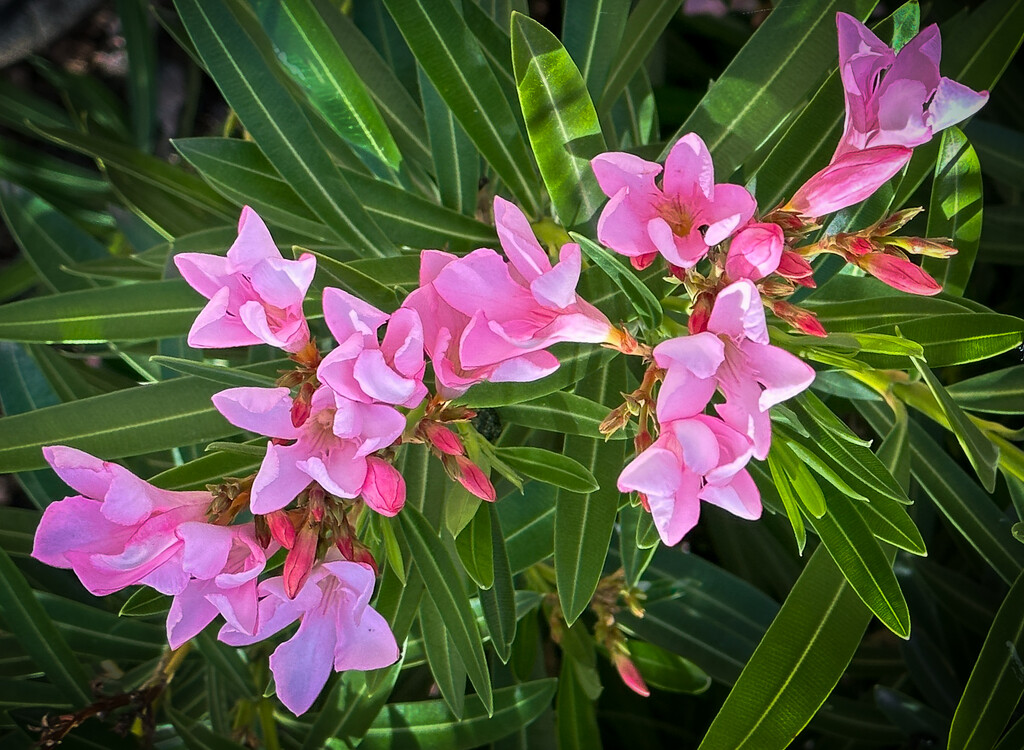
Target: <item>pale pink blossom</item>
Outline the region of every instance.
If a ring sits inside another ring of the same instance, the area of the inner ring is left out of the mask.
[[[661,425],[661,433],[651,446],[638,455],[621,473],[618,480],[618,487],[621,492],[637,491],[643,495],[661,539],[666,545],[675,545],[697,524],[701,501],[712,503],[742,518],[755,519],[761,515],[760,495],[745,466],[751,455],[752,446],[747,436],[726,424],[719,418],[702,415],[679,419]]]
[[[183,542],[182,569],[192,577],[183,590],[173,598],[166,624],[169,644],[173,650],[198,634],[219,614],[236,630],[251,633],[255,630],[257,610],[257,577],[265,567],[266,553],[257,541],[253,523],[234,526],[218,526],[206,523],[190,522],[181,525],[176,532]]]
[[[394,404],[411,408],[417,406],[428,393],[422,381],[425,368],[423,352],[423,330],[418,314],[412,309],[403,307],[390,316],[350,294],[336,288],[326,288],[322,296],[325,320],[338,344],[324,359],[317,370],[317,377],[341,396],[357,402]],[[378,342],[377,330],[387,322],[387,327],[382,341]]]
[[[184,541],[178,532],[186,523],[204,521],[211,498],[209,492],[174,492],[156,488],[115,464],[106,462],[75,449],[62,446],[51,446],[43,449],[44,456],[59,476],[80,494],[52,503],[45,509],[35,535],[32,556],[44,563],[55,567],[72,569],[85,587],[94,595],[107,595],[134,584],[146,584],[165,594],[179,594],[187,585],[191,576],[183,567]]]
[[[717,388],[726,396],[725,402],[714,407],[726,423],[748,437],[751,442],[753,457],[764,460],[770,447],[771,431],[769,411],[771,407],[800,393],[810,385],[815,375],[813,368],[792,354],[770,344],[762,302],[754,284],[746,279],[732,283],[717,295],[705,332],[661,342],[654,350],[654,361],[667,372],[658,398],[657,415],[661,423],[695,415],[702,411]]]
[[[292,401],[288,388],[245,387],[229,389],[213,396],[214,406],[235,426],[279,439],[269,442],[266,455],[253,482],[250,506],[255,514],[265,514],[283,508],[312,482],[316,482],[327,492],[338,497],[351,498],[358,496],[366,478],[367,470],[366,456],[393,443],[405,428],[405,418],[392,407],[380,404],[364,404],[339,397],[328,387],[322,386],[312,395],[310,417],[298,427],[293,425],[290,412]],[[288,446],[279,443],[286,440],[294,440]]]
[[[778,270],[784,247],[784,234],[781,227],[773,223],[750,223],[738,232],[730,243],[726,259],[725,269],[728,276],[733,280],[744,278],[756,281]]]
[[[220,630],[219,639],[232,646],[249,645],[269,638],[298,620],[300,624],[296,633],[276,648],[270,658],[277,694],[285,706],[297,716],[309,710],[332,671],[377,669],[390,665],[398,659],[399,649],[388,624],[369,604],[374,585],[374,574],[368,566],[338,559],[337,552],[331,551],[326,561],[315,566],[294,598],[287,597],[280,576],[260,582],[256,632],[248,633],[227,624]]]
[[[575,294],[582,261],[578,244],[563,245],[558,264],[552,264],[532,233],[528,220],[516,206],[496,196],[494,210],[497,232],[508,262],[492,249],[480,248],[461,258],[441,251],[424,251],[421,256],[420,286],[409,295],[402,306],[417,312],[422,323],[425,349],[433,364],[439,392],[448,399],[463,394],[472,384],[486,380],[494,382],[523,382],[536,380],[557,370],[558,358],[544,350],[558,342],[600,343],[611,340],[615,332],[604,314]]]
[[[613,152],[598,155],[590,162],[600,186],[610,199],[599,218],[598,238],[607,247],[630,258],[635,267],[644,268],[660,253],[674,268],[689,269],[704,257],[709,249],[727,239],[750,220],[756,208],[755,200],[744,187],[727,183],[715,184],[711,155],[700,137],[692,132],[678,140],[667,157],[660,188],[654,180],[662,170],[661,166],[627,153]]]
[[[315,258],[308,254],[295,261],[285,260],[277,248],[267,228],[255,211],[245,206],[239,219],[238,236],[225,257],[203,253],[182,253],[174,256],[174,262],[184,278],[195,290],[210,300],[195,321],[188,336],[188,345],[198,348],[214,348],[243,346],[264,343],[292,352],[301,350],[309,341],[309,329],[301,306],[315,272]]]

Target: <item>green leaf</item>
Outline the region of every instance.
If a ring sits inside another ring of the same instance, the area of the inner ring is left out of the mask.
[[[461,720],[452,716],[445,703],[439,700],[387,705],[377,718],[360,744],[365,750],[401,750],[428,747],[432,750],[468,750],[504,737],[534,721],[549,705],[555,691],[557,680],[545,679],[494,690],[494,712],[490,716],[477,695],[468,695]],[[338,750],[344,750],[345,746],[340,740],[328,740],[327,747]]]
[[[89,679],[79,662],[35,596],[31,588],[6,552],[0,548],[0,611],[6,623],[6,627],[65,698],[77,705],[84,705],[91,702],[91,695],[88,687]]]
[[[592,95],[597,96],[602,93],[623,36],[629,10],[629,5],[613,0],[570,0],[565,4],[562,37],[565,47],[575,62]]]
[[[467,216],[475,216],[479,187],[480,157],[473,143],[429,79],[420,68],[419,73],[419,83],[438,190],[443,205]]]
[[[947,387],[947,391],[961,408],[999,414],[1015,414],[1024,413],[1024,365],[1017,365],[987,373],[955,383]]]
[[[346,141],[370,154],[393,169],[398,169],[402,156],[372,98],[339,43],[309,0],[292,0],[284,4],[263,0],[259,0],[253,4],[264,28],[273,42],[282,65],[305,92],[329,125]]]
[[[555,717],[559,750],[599,750],[602,746],[596,718],[595,702],[587,693],[580,682],[574,660],[564,655],[562,662],[558,685]]]
[[[994,619],[955,713],[950,729],[948,749],[991,748],[998,739],[1024,693],[1024,679],[1020,655],[1024,648],[1024,572],[1014,583]]]
[[[767,461],[775,487],[783,503],[786,515],[792,526],[797,545],[798,554],[802,555],[806,542],[806,531],[801,514],[799,497],[787,472],[780,454],[785,448],[786,443],[782,440],[775,440],[771,446]]]
[[[310,207],[340,238],[367,255],[376,256],[394,254],[393,245],[365,212],[358,197],[341,175],[301,108],[278,76],[272,52],[260,43],[260,32],[248,10],[235,0],[217,0],[201,3],[196,0],[179,0],[176,5],[180,16],[206,66],[231,107],[270,161]]]
[[[0,306],[0,339],[44,343],[99,343],[109,341],[128,341],[185,335],[202,308],[201,298],[182,280],[149,282],[98,289],[85,289],[50,298],[46,297],[31,298]]]
[[[435,531],[420,511],[407,503],[400,516],[413,558],[426,586],[426,591],[442,615],[451,638],[466,667],[467,673],[488,713],[493,709],[491,686],[482,645],[482,640],[475,618],[455,567]]]
[[[956,255],[946,260],[927,257],[922,260],[922,268],[933,276],[948,294],[962,295],[970,277],[979,246],[983,214],[981,170],[977,154],[960,129],[954,126],[943,131],[928,213],[927,236],[951,238],[958,251]]]
[[[639,316],[646,330],[655,332],[661,324],[663,311],[661,304],[653,293],[620,259],[598,244],[579,234],[570,233],[573,239],[580,244],[582,252],[605,273],[625,295]]]
[[[874,0],[831,0],[827,2],[807,3],[800,0],[784,0],[777,5],[712,86],[696,109],[669,140],[669,145],[688,132],[698,132],[704,140],[714,159],[716,173],[722,178],[727,177],[767,140],[795,107],[819,84],[837,57],[835,19],[837,10],[865,19],[875,5]]]
[[[600,488],[592,473],[578,462],[566,456],[543,449],[525,446],[497,448],[496,452],[499,457],[522,475],[572,492],[581,493],[595,492]]]
[[[480,589],[489,589],[493,584],[494,578],[491,517],[486,503],[480,503],[473,517],[456,538],[456,549],[466,571]]]
[[[607,83],[600,97],[598,109],[602,116],[611,109],[618,96],[633,78],[634,74],[638,71],[680,6],[682,0],[640,0],[627,19],[617,51],[612,57]]]
[[[166,615],[170,607],[171,601],[170,597],[146,586],[140,586],[121,607],[118,614],[123,617],[143,617],[155,615]]]
[[[566,227],[588,225],[606,199],[589,164],[590,159],[606,150],[600,124],[584,80],[569,54],[553,34],[536,21],[518,13],[512,13],[512,57],[518,94],[533,152],[552,203],[555,218]]]
[[[825,550],[819,548],[813,555],[719,711],[700,746],[702,750],[773,750],[787,748],[828,697],[852,659],[870,619],[870,615]]]
[[[491,519],[490,529],[492,536],[491,543],[493,558],[494,581],[491,587],[480,592],[479,598],[492,645],[502,663],[508,663],[517,629],[516,602],[511,568],[499,515],[493,503],[485,505]]]
[[[516,574],[552,555],[554,546],[554,526],[556,489],[544,483],[529,482],[524,485],[523,495],[515,498],[510,502],[503,501],[496,504],[496,510],[500,518],[512,572]]]
[[[383,683],[375,690],[370,689],[364,672],[357,670],[349,670],[340,675],[323,700],[323,706],[305,737],[301,750],[320,750],[331,737],[352,742],[363,736],[382,709],[401,671],[402,661],[400,657],[399,662],[381,671],[384,676]]]
[[[587,607],[600,579],[611,538],[620,498],[616,483],[621,468],[625,463],[625,443],[582,438],[570,434],[565,437],[564,454],[592,472],[600,488],[586,495],[560,490],[555,504],[555,569],[558,594],[565,620],[570,626]],[[619,358],[581,387],[581,392],[603,400],[626,389],[625,358]]]
[[[536,182],[530,166],[531,160],[508,102],[470,29],[456,8],[451,3],[427,3],[422,0],[407,2],[385,0],[385,4],[418,62],[480,152],[506,183],[529,215],[537,214]]]
[[[602,404],[575,394],[559,391],[522,403],[501,407],[499,413],[503,423],[517,424],[537,429],[590,438],[596,440],[603,440],[599,427],[611,410]],[[610,437],[611,441],[624,440],[631,431],[627,429],[619,431]]]
[[[423,639],[423,645],[429,667],[440,692],[451,712],[457,719],[461,719],[465,700],[466,669],[456,647],[446,629],[444,620],[431,598],[427,597],[420,604],[419,617]]]
[[[946,391],[927,365],[921,359],[916,358],[912,361],[945,415],[953,432],[986,490],[991,493],[995,490],[996,470],[999,460],[999,448],[981,432],[979,428],[970,420]]]
[[[232,452],[222,451],[204,455],[179,466],[168,469],[152,477],[148,481],[155,486],[165,489],[182,490],[204,489],[206,485],[219,483],[226,477],[243,477],[256,471],[260,465],[260,459],[247,455]],[[253,443],[264,443],[267,438],[256,438]]]
[[[269,376],[225,366],[168,356],[155,355],[150,357],[150,361],[184,374],[194,375],[219,384],[233,387],[242,386],[276,387],[276,378]],[[280,367],[287,368],[288,360],[280,359],[275,362]]]
[[[155,37],[148,23],[148,5],[138,0],[117,0],[117,11],[122,27],[128,61],[128,96],[130,107],[132,129],[136,144],[141,150],[150,150],[156,110],[156,82],[157,74]]]
[[[901,638],[907,639],[910,634],[910,619],[909,610],[898,582],[892,570],[892,566],[855,504],[842,495],[831,493],[827,497],[828,511],[822,518],[809,521],[853,589],[880,621]]]
[[[632,639],[628,644],[630,656],[647,684],[651,687],[675,693],[700,694],[707,690],[711,683],[711,678],[693,663],[656,645]]]

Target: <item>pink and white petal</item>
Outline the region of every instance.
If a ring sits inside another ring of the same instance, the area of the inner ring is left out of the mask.
[[[726,510],[741,518],[752,520],[759,518],[762,512],[762,507],[759,490],[747,470],[742,470],[726,485],[718,486],[709,484],[704,487],[700,494],[701,499]]]
[[[178,253],[173,258],[175,265],[188,284],[203,296],[209,299],[218,291],[225,286],[227,277],[231,275],[230,264],[224,257],[207,253]]]
[[[250,632],[237,628],[229,622],[222,627],[217,638],[228,645],[237,646],[250,645],[270,637],[295,622],[308,610],[315,608],[322,599],[321,589],[312,582],[316,573],[314,569],[304,587],[299,591],[294,599],[289,599],[283,591],[282,578],[278,576],[260,583],[258,587],[259,599],[255,631]]]
[[[199,314],[190,329],[187,339],[189,346],[196,348],[223,348],[252,345],[262,343],[244,324],[238,317],[228,314],[230,291],[228,287],[222,287],[210,299],[208,303]]]
[[[700,223],[709,225],[704,234],[704,241],[709,247],[718,244],[726,239],[750,220],[756,209],[756,202],[753,197],[744,187],[728,183],[715,185],[714,201],[706,203],[699,215]]]
[[[715,375],[725,358],[724,344],[716,335],[706,332],[694,335],[677,337],[658,344],[653,351],[654,358],[659,367],[668,369],[676,367],[684,368],[700,378],[709,378]]]
[[[105,498],[113,477],[113,472],[117,469],[124,471],[120,466],[106,462],[78,449],[60,445],[42,447],[43,457],[63,481],[76,491],[89,498],[100,499]]]
[[[238,268],[249,269],[262,259],[274,257],[279,259],[281,255],[277,248],[269,231],[260,216],[250,206],[244,206],[240,215],[238,226],[238,235],[227,254],[228,260]]]
[[[337,643],[334,653],[334,671],[343,671],[351,669],[366,670],[382,668],[394,663],[399,658],[400,652],[393,633],[388,623],[377,611],[367,606],[362,612],[362,616],[355,627],[339,630]]]
[[[299,461],[296,465],[317,482],[329,493],[345,498],[357,497],[365,481],[367,468],[365,458],[357,455],[354,446],[348,442],[329,450],[324,457],[312,456],[304,461]]]
[[[639,454],[623,469],[618,478],[617,487],[623,493],[634,491],[650,496],[672,497],[682,481],[682,471],[679,457],[665,446],[666,438],[659,438],[654,444]]]
[[[366,349],[354,361],[353,376],[362,391],[373,400],[388,404],[402,404],[409,399],[416,387],[417,382],[398,373],[385,361],[384,353],[377,349]]]
[[[266,455],[254,480],[251,492],[250,509],[254,515],[262,515],[284,508],[301,492],[310,484],[310,476],[297,466],[298,462],[308,457],[308,448],[300,443],[290,446],[279,446],[269,442]]]
[[[538,351],[511,358],[502,362],[487,376],[487,380],[494,382],[531,382],[547,376],[556,371],[560,364],[556,356],[546,351]]]
[[[309,710],[326,683],[332,669],[332,661],[330,657],[335,651],[337,633],[331,618],[319,611],[306,611],[296,634],[277,648],[270,657],[270,666],[274,676],[277,694],[283,704],[297,716]]]
[[[672,242],[662,254],[665,259],[673,265],[683,268],[691,268],[706,256],[709,248],[708,244],[696,225],[686,236],[673,235]]]
[[[666,545],[673,546],[679,543],[683,538],[696,524],[699,518],[700,504],[697,495],[701,481],[699,475],[684,470],[674,494],[670,496],[648,495],[648,501],[654,522],[660,537]]]
[[[219,392],[210,398],[219,412],[232,424],[243,429],[281,439],[293,439],[299,437],[300,430],[294,427],[291,421],[292,398],[288,388],[236,387]]]
[[[137,528],[113,523],[102,514],[102,502],[79,496],[72,496],[48,505],[44,511],[35,533],[31,556],[48,565],[60,568],[73,568],[73,561],[66,556],[70,552],[114,554],[120,551],[135,532]]]
[[[759,343],[767,344],[769,340],[764,309],[758,290],[750,280],[742,279],[731,284],[720,292],[716,298],[708,323],[708,330],[717,334],[729,336],[735,341],[746,339]]]
[[[267,312],[262,302],[251,300],[243,303],[239,308],[238,316],[245,327],[261,342],[277,348],[286,349],[290,336],[281,337],[281,331],[276,331],[271,328],[267,316]]]
[[[711,156],[703,140],[695,133],[689,133],[677,141],[666,158],[663,180],[663,190],[666,196],[689,198],[698,190],[704,197],[712,197],[715,191],[714,178],[714,170]]]
[[[236,536],[235,527],[221,526],[199,521],[183,523],[176,531],[177,536],[183,541],[183,557],[182,568],[194,578],[205,580],[212,579],[224,570]]]
[[[973,115],[988,101],[989,95],[987,91],[977,92],[964,85],[943,76],[939,82],[929,109],[931,131],[935,133],[956,124]]]
[[[820,217],[857,203],[867,198],[906,165],[912,155],[912,149],[902,146],[881,146],[873,148],[849,151],[840,155],[838,151],[831,164],[811,177],[795,194],[787,206],[808,217]]]
[[[517,206],[499,196],[495,196],[493,205],[495,226],[501,246],[512,265],[519,273],[525,282],[529,283],[551,269],[551,263],[535,236],[527,218]]]
[[[421,381],[425,369],[424,356],[424,333],[421,321],[416,311],[408,308],[400,308],[390,318],[381,347],[386,359],[393,363],[394,369],[406,377]]]
[[[210,582],[193,579],[182,592],[174,596],[167,616],[166,627],[168,642],[171,649],[176,649],[198,634],[217,617],[218,610],[205,596],[207,590],[213,587]]]
[[[719,456],[717,466],[706,472],[704,476],[707,483],[723,484],[729,481],[733,476],[747,465],[752,454],[753,448],[749,437],[718,418],[706,415],[701,415],[696,418],[704,423],[714,434],[719,450]],[[768,429],[768,437],[770,442],[770,424],[767,414],[758,413],[757,417],[763,417],[765,425]]]
[[[570,243],[562,246],[559,261],[555,266],[530,282],[530,289],[537,302],[547,307],[559,309],[567,308],[577,300],[576,289],[581,271],[581,251],[578,244]]]
[[[448,264],[458,259],[459,256],[446,252],[435,250],[422,250],[420,257],[420,266],[419,283],[420,287],[428,286]]]
[[[602,190],[608,197],[612,197],[624,189],[634,194],[656,193],[655,178],[663,170],[660,164],[647,161],[635,155],[623,152],[606,152],[591,159],[591,166]]]
[[[679,444],[684,474],[688,471],[701,475],[708,473],[720,464],[721,454],[719,443],[715,434],[700,417],[676,420],[663,428],[670,431]]]

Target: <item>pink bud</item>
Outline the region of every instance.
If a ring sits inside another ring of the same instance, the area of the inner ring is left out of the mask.
[[[285,559],[283,574],[284,589],[287,596],[293,598],[305,583],[314,564],[319,536],[319,524],[311,523],[307,521],[298,532],[295,543]]]
[[[311,412],[311,401],[315,388],[308,382],[302,385],[297,396],[293,402],[290,413],[291,421],[292,425],[297,428],[302,426],[308,418]]]
[[[494,502],[496,498],[496,492],[490,480],[479,467],[464,456],[456,456],[455,461],[459,472],[456,478],[459,483],[474,495],[488,502]]]
[[[870,253],[857,260],[857,265],[880,280],[892,287],[910,293],[928,296],[935,295],[942,291],[942,287],[928,274],[918,266],[908,260],[884,253]]]
[[[643,270],[650,266],[658,256],[658,253],[649,253],[629,258],[632,266],[637,270]]]
[[[778,268],[776,270],[778,274],[786,278],[797,282],[804,286],[815,287],[816,285],[813,278],[813,269],[809,262],[802,255],[789,250],[783,252]]]
[[[732,240],[726,258],[725,269],[730,278],[734,280],[745,278],[756,281],[775,271],[779,266],[784,246],[783,228],[774,223],[751,223],[741,230]]]
[[[379,569],[375,559],[368,548],[360,544],[356,547],[352,561],[366,566],[372,570],[376,576],[379,574]]]
[[[705,292],[697,295],[693,303],[688,322],[688,330],[693,335],[704,332],[707,328],[714,302],[714,295]]]
[[[614,651],[612,657],[613,662],[619,674],[625,685],[638,694],[643,697],[649,697],[650,691],[636,666],[629,657],[617,651]]]
[[[406,497],[406,486],[402,475],[392,466],[376,456],[369,456],[367,460],[367,474],[360,493],[367,505],[380,514],[391,517],[396,515],[404,505]]]
[[[294,545],[296,536],[294,525],[287,511],[277,510],[263,516],[269,528],[270,533],[273,539],[287,549],[291,549]]]
[[[823,337],[827,336],[827,332],[812,312],[782,300],[777,300],[771,303],[772,310],[778,317],[805,334]]]
[[[432,446],[442,453],[450,455],[464,455],[465,451],[460,439],[448,428],[434,421],[426,420],[420,423],[420,428]]]

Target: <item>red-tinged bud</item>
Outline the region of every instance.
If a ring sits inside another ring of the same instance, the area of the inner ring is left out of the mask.
[[[813,269],[808,260],[798,253],[790,250],[785,250],[783,254],[776,272],[785,278],[796,281],[806,286],[814,287],[813,274]]]
[[[642,508],[649,513],[651,512],[648,497],[643,493],[638,492],[637,496]]]
[[[353,538],[347,533],[337,536],[335,544],[337,548],[343,557],[348,560],[353,560],[355,556],[353,541]]]
[[[957,249],[950,244],[951,240],[943,238],[894,237],[890,237],[887,241],[886,249],[894,247],[912,254],[940,258],[948,258],[958,253]]]
[[[877,223],[871,232],[871,236],[887,236],[900,229],[912,219],[924,210],[921,206],[912,208],[904,209],[888,216]]]
[[[479,467],[464,456],[457,456],[455,459],[459,472],[455,478],[464,488],[474,495],[488,502],[494,502],[496,498],[496,493],[492,483]]]
[[[942,291],[942,286],[918,266],[908,260],[884,253],[873,253],[858,259],[857,265],[870,274],[892,287],[909,293],[930,296],[937,294]]]
[[[761,293],[762,297],[773,298],[787,297],[795,291],[795,284],[788,280],[775,277],[770,277],[758,282],[758,287]]]
[[[649,697],[650,691],[633,661],[626,655],[617,650],[612,652],[612,661],[625,685],[642,697]]]
[[[309,488],[306,504],[308,512],[312,519],[318,523],[322,522],[325,514],[326,494],[322,487],[315,483]]]
[[[646,450],[652,445],[653,439],[649,431],[642,428],[634,439],[634,445],[636,453],[639,454]]]
[[[360,492],[363,499],[370,508],[384,516],[395,516],[404,506],[406,498],[406,486],[402,475],[392,466],[386,462],[374,456],[369,456],[367,460],[367,475]]]
[[[636,270],[641,271],[650,266],[658,256],[658,253],[649,253],[630,258],[630,263]]]
[[[361,543],[357,542],[353,551],[352,561],[367,566],[374,572],[375,576],[379,574],[379,569],[375,559],[368,548]]]
[[[706,291],[698,294],[693,303],[688,322],[688,329],[691,334],[695,335],[699,333],[704,332],[707,328],[714,302],[714,296]]]
[[[256,538],[261,547],[265,549],[271,544],[272,537],[268,522],[264,516],[256,515],[254,518],[254,525]]]
[[[862,256],[872,252],[876,249],[874,245],[869,239],[859,236],[852,236],[847,239],[843,246],[846,251],[851,255],[856,256]]]
[[[827,332],[812,312],[782,300],[776,300],[771,303],[771,309],[778,317],[793,327],[808,335],[823,337],[827,336]]]
[[[425,420],[420,423],[420,429],[431,445],[443,454],[454,455],[464,455],[465,450],[460,440],[453,431],[443,425],[431,420]]]
[[[269,528],[269,532],[273,539],[287,549],[291,549],[294,545],[296,536],[295,527],[288,511],[278,510],[262,516]]]
[[[309,519],[297,533],[294,545],[289,552],[285,560],[283,570],[283,580],[285,593],[290,598],[294,598],[305,582],[314,564],[319,536],[320,524]]]
[[[688,277],[688,269],[673,264],[669,264],[669,271],[672,277],[673,277],[681,282],[685,282]]]
[[[291,409],[291,421],[294,427],[301,427],[307,420],[311,412],[311,400],[316,389],[311,383],[307,382],[300,387],[299,392],[293,402]]]

